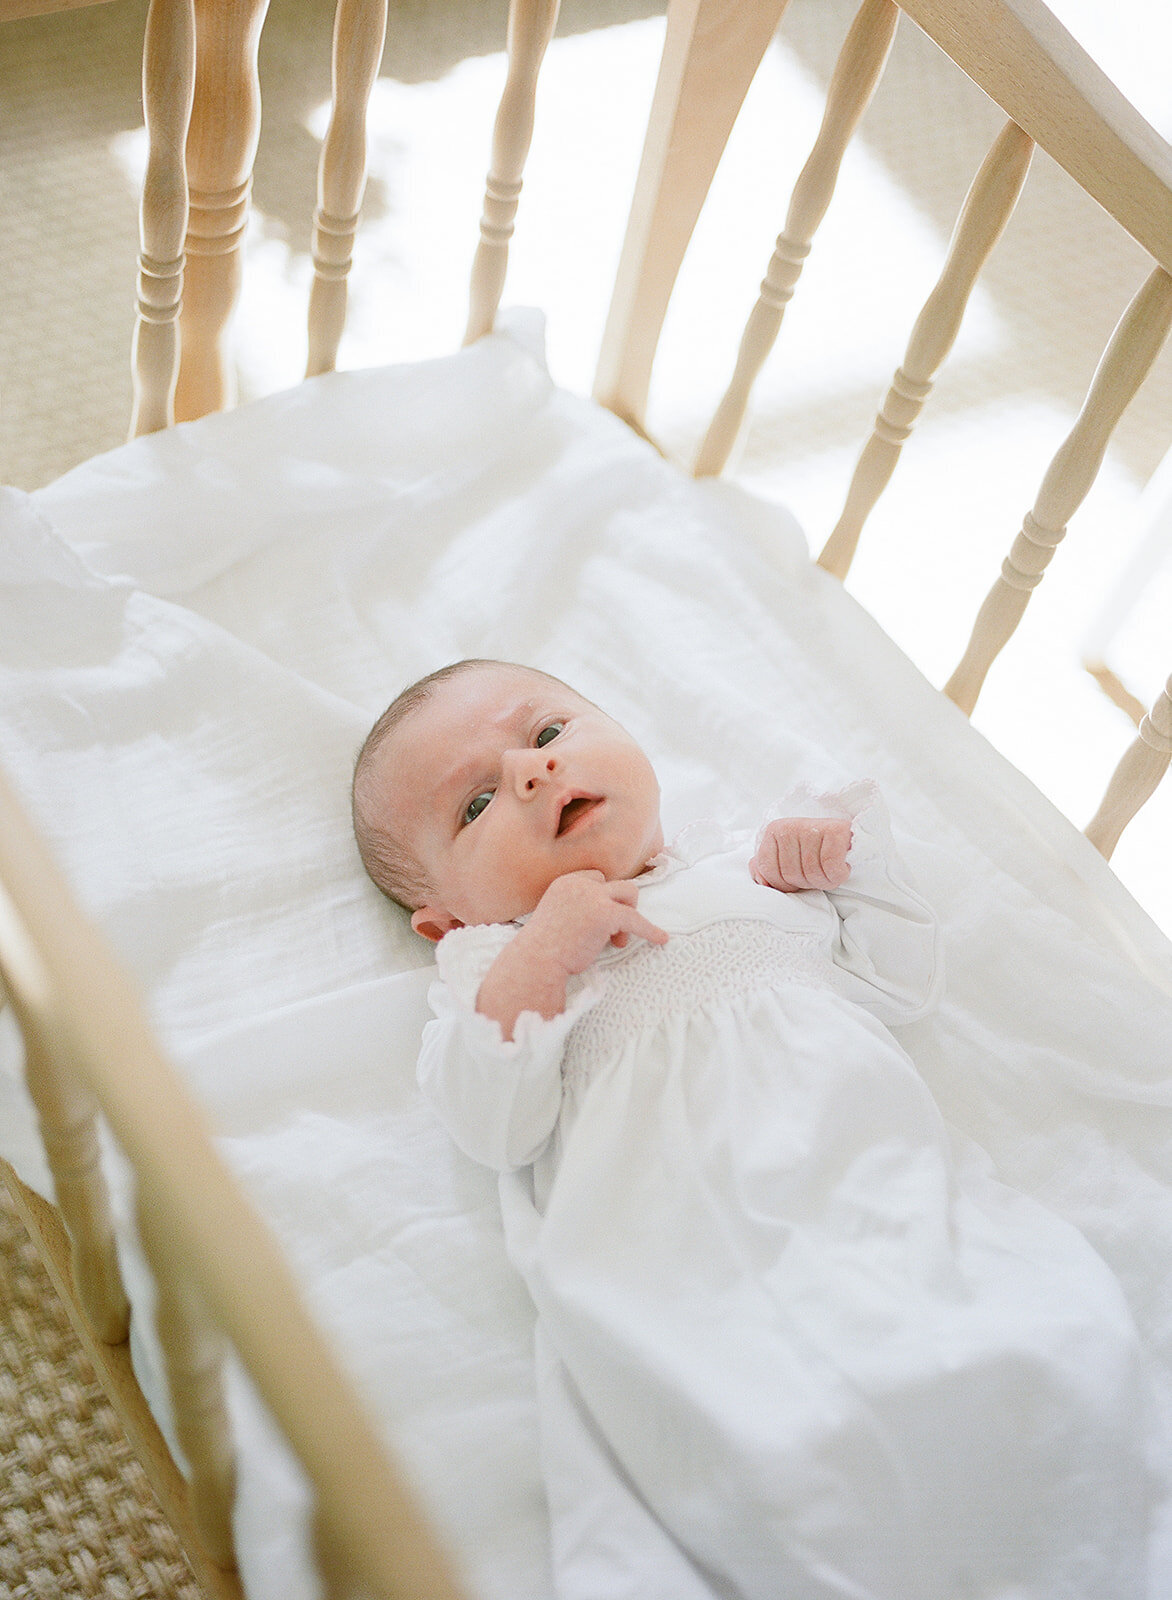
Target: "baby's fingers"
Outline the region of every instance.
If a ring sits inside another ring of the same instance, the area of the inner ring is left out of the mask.
[[[611,937],[611,943],[618,948],[626,947],[632,935],[642,938],[649,943],[659,945],[665,944],[668,940],[668,934],[632,907],[621,920],[621,925]]]

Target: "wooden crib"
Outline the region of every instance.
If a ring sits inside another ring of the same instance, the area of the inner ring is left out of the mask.
[[[334,1356],[303,1310],[290,1269],[217,1156],[202,1114],[153,1040],[133,985],[76,907],[67,884],[7,787],[0,788],[0,973],[25,1041],[27,1073],[54,1177],[59,1215],[6,1168],[5,1176],[209,1595],[236,1595],[230,1527],[234,1467],[218,1382],[224,1341],[235,1348],[314,1483],[319,1561],[330,1593],[454,1597],[458,1583],[395,1465],[388,1460]],[[824,121],[798,181],[725,392],[696,459],[697,476],[721,473],[833,192],[843,155],[882,72],[901,10],[999,105],[1007,121],[973,180],[939,280],[916,323],[818,563],[845,578],[864,523],[891,476],[954,341],[979,272],[1014,209],[1035,144],[1047,152],[1152,256],[1152,273],[1122,315],[1070,434],[1050,464],[943,693],[971,713],[991,663],[1013,633],[1096,475],[1116,424],[1150,369],[1172,324],[1172,153],[1037,0],[863,0],[830,85]],[[151,146],[142,200],[132,437],[226,408],[232,400],[229,322],[240,285],[243,234],[262,107],[255,61],[267,0],[151,0],[144,50],[144,110]],[[711,181],[750,83],[786,8],[785,0],[669,0],[664,53],[596,376],[595,399],[643,433],[651,370],[670,295]],[[334,39],[334,108],[321,154],[306,376],[333,370],[346,314],[347,280],[365,185],[365,112],[384,48],[386,0],[338,0]],[[512,0],[508,36],[509,72],[496,124],[467,324],[468,343],[494,328],[533,127],[537,76],[557,18],[557,0]],[[138,1227],[160,1286],[157,1312],[190,1485],[188,1490],[136,1389],[124,1345],[128,1322],[99,1157],[99,1116],[136,1170]],[[1172,760],[1172,679],[1113,775],[1086,834],[1106,857]]]

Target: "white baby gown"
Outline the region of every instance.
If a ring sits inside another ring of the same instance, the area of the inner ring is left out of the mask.
[[[555,1591],[564,1600],[1126,1600],[1146,1594],[1147,1489],[1142,1454],[1142,1378],[1131,1316],[1112,1273],[1076,1229],[994,1178],[985,1155],[946,1126],[924,1081],[887,1028],[919,1018],[934,1004],[941,979],[936,922],[903,874],[875,786],[863,782],[836,796],[791,800],[777,815],[833,814],[852,818],[851,877],[840,891],[787,894],[754,883],[747,868],[755,842],[704,823],[689,828],[640,880],[639,910],[671,935],[666,945],[609,950],[573,988],[565,1013],[549,1021],[525,1013],[511,1043],[474,1006],[478,984],[517,925],[457,929],[441,942],[419,1084],[459,1146],[499,1171],[508,1247],[535,1301],[543,1473],[551,1512]]]

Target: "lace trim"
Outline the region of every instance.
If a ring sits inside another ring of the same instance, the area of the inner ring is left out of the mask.
[[[579,1019],[569,1033],[563,1063],[564,1081],[580,1084],[599,1060],[619,1049],[632,1033],[659,1023],[672,1013],[692,1012],[708,1004],[796,982],[815,987],[827,987],[826,963],[819,934],[781,929],[761,920],[745,919],[718,921],[693,933],[673,935],[666,946],[638,945],[625,960],[606,965],[603,992],[597,1003]]]

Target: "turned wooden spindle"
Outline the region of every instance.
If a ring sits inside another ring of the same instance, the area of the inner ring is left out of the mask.
[[[36,1112],[60,1212],[69,1236],[71,1277],[92,1334],[106,1344],[120,1344],[127,1336],[130,1315],[118,1264],[108,1191],[100,1163],[96,1098],[66,1063],[70,1035],[62,1020],[56,988],[39,955],[19,908],[0,880],[0,996],[11,1004],[24,1041],[24,1076]]]
[[[916,321],[906,352],[878,414],[872,434],[859,458],[839,520],[820,554],[818,564],[841,580],[846,577],[864,524],[891,476],[943,363],[955,342],[975,281],[1012,214],[1028,172],[1034,144],[1012,120],[1005,125],[979,169],[962,207],[942,273]]]
[[[732,377],[699,450],[694,467],[695,476],[715,475],[723,470],[742,425],[753,385],[775,342],[815,234],[831,202],[844,153],[873,94],[890,51],[900,11],[894,0],[864,0],[848,33],[829,86],[823,119],[814,145],[795,185],[783,232],[779,236],[756,302],[746,324]]]
[[[1100,362],[1075,425],[1051,462],[1032,510],[1027,513],[999,577],[980,610],[965,654],[943,691],[968,715],[972,712],[991,663],[1013,633],[1066,530],[1067,523],[1089,491],[1097,475],[1114,427],[1151,367],[1172,326],[1172,275],[1157,267],[1141,287],[1118,324]]]
[[[97,1099],[61,1061],[43,1024],[30,1020],[25,1012],[25,1079],[37,1113],[42,1142],[54,1184],[56,1202],[70,1239],[72,1279],[77,1296],[94,1336],[108,1344],[119,1344],[128,1336],[130,1312],[119,1269],[108,1191],[101,1165]]]
[[[179,364],[179,319],[184,277],[184,242],[189,219],[185,151],[192,109],[195,72],[195,26],[192,0],[151,0],[146,23],[143,63],[143,108],[148,140],[148,159],[141,199],[137,315],[132,347],[134,398],[129,436],[134,437],[170,426],[174,419],[174,396]]]
[[[1125,827],[1155,790],[1172,762],[1172,676],[1168,681],[1149,711],[1140,722],[1138,736],[1123,755],[1109,783],[1100,807],[1085,830],[1086,836],[1108,861]]]
[[[181,325],[181,363],[175,398],[175,420],[188,420],[229,406],[235,397],[226,343],[226,332],[241,282],[243,236],[247,221],[253,169],[260,128],[260,90],[256,56],[268,0],[195,0],[196,72],[194,101],[186,152],[189,190],[189,211]]]
[[[137,1206],[138,1232],[156,1284],[155,1316],[178,1439],[187,1462],[192,1514],[201,1545],[213,1562],[228,1569],[236,1564],[231,1520],[235,1489],[235,1464],[229,1419],[224,1398],[223,1371],[226,1342],[212,1324],[186,1276],[178,1251],[161,1222],[148,1189],[140,1187]]]
[[[504,286],[510,241],[522,185],[523,172],[533,134],[538,74],[557,21],[560,0],[511,0],[508,25],[506,82],[494,124],[491,159],[480,227],[480,238],[472,266],[468,322],[463,343],[469,344],[492,330]]]
[[[387,0],[338,0],[333,35],[333,97],[331,115],[320,159],[312,245],[314,277],[309,300],[307,377],[333,370],[346,317],[347,282],[352,262],[352,253],[367,177],[367,115],[370,96],[379,70],[386,33]]]

